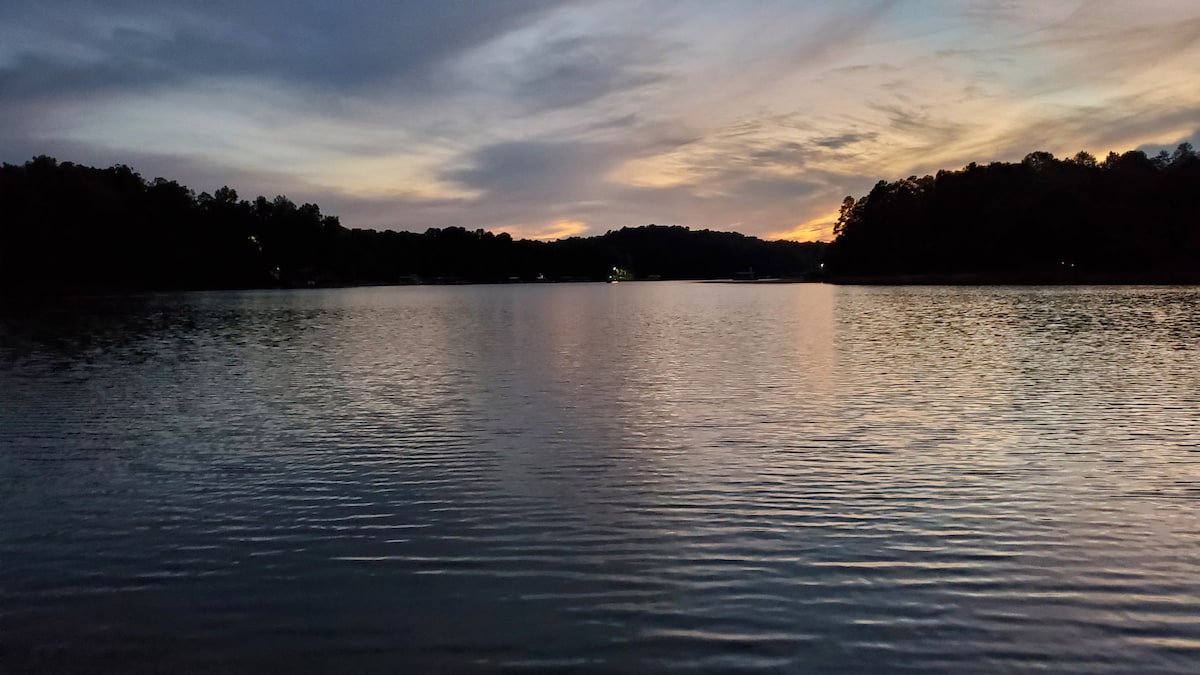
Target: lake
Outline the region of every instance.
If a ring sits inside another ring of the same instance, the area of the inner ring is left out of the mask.
[[[854,287],[660,282],[191,293],[98,299],[0,317],[0,670],[159,672],[615,671],[1010,672],[1196,672],[1200,653],[1200,287]]]

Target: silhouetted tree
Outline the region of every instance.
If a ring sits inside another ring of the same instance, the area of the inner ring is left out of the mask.
[[[1151,159],[1141,152],[1109,153],[1102,163],[1084,151],[1063,162],[1044,152],[1031,152],[1018,164],[996,162],[984,168],[973,163],[958,171],[939,171],[936,176],[878,183],[866,197],[845,198],[827,263],[833,275],[888,278],[911,275],[972,275],[1001,280],[1058,281],[1095,280],[1200,280],[1200,203],[1193,197],[1200,189],[1200,161],[1189,144],[1181,144],[1173,154],[1163,152]]]
[[[493,282],[514,279],[606,279],[613,266],[663,278],[727,278],[752,267],[758,275],[797,275],[815,271],[825,245],[765,241],[739,234],[656,226],[625,228],[600,236],[551,242],[515,241],[508,235],[459,227],[431,228],[423,233],[347,229],[313,203],[299,205],[284,196],[244,200],[229,186],[197,195],[177,182],[159,178],[149,182],[125,165],[96,170],[42,156],[19,166],[4,164],[0,174],[0,294],[48,292],[362,284],[411,282]]]

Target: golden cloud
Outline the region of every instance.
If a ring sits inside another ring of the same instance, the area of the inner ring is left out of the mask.
[[[528,239],[548,241],[566,238],[584,233],[588,230],[588,226],[585,222],[577,220],[560,219],[548,224],[538,225],[521,224],[501,226],[498,231],[506,232],[516,239]]]
[[[763,237],[768,240],[782,239],[806,242],[811,241],[830,241],[833,236],[833,230],[839,216],[839,211],[834,210],[785,230],[774,232]]]

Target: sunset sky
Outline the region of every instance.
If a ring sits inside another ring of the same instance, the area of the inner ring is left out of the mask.
[[[518,237],[568,236],[652,223],[737,231],[772,238],[825,239],[842,197],[864,194],[874,182],[982,162],[1019,159],[1033,149],[1065,154],[1200,144],[1200,1],[944,0],[819,2],[798,0],[645,0],[347,1],[7,0],[0,5],[0,160],[18,164],[39,153],[90,165],[129,164],[145,176],[174,178],[200,192],[229,184],[245,196],[285,194],[298,202],[316,202],[348,226],[416,230],[454,225],[509,232]]]

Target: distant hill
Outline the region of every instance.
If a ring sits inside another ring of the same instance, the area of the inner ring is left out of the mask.
[[[349,229],[313,204],[297,205],[283,196],[245,200],[228,187],[199,195],[174,181],[157,178],[149,182],[125,165],[100,170],[42,156],[23,164],[0,166],[0,288],[7,294],[382,284],[578,280],[605,280],[617,267],[624,278],[702,279],[742,276],[801,276],[818,270],[825,244],[762,240],[741,234],[652,225],[612,231],[600,236],[546,242],[512,239],[508,234],[449,227],[419,233]]]
[[[826,262],[832,278],[839,281],[892,282],[1200,282],[1200,159],[1189,144],[1181,144],[1175,152],[1149,157],[1141,152],[1111,153],[1102,162],[1084,151],[1063,161],[1046,152],[1032,152],[1019,163],[971,164],[961,170],[876,184],[866,197],[845,199]]]

